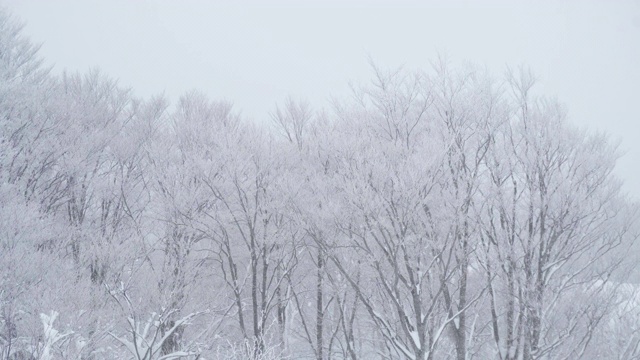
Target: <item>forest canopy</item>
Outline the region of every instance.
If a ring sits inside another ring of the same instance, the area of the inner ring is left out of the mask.
[[[612,174],[620,152],[606,135],[591,132],[571,124],[561,103],[536,93],[534,76],[527,69],[509,70],[499,78],[476,66],[456,67],[438,59],[423,70],[385,69],[371,64],[371,82],[354,86],[350,97],[335,100],[330,109],[318,109],[294,96],[276,104],[264,123],[244,119],[233,105],[193,91],[174,101],[161,96],[142,99],[102,72],[52,74],[14,16],[0,8],[0,359],[460,359],[628,359],[640,357],[640,304],[634,274],[637,261],[638,205],[621,191],[622,182]]]

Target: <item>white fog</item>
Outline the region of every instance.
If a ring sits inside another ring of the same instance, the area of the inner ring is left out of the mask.
[[[109,359],[163,360],[388,359],[437,360],[640,359],[640,252],[639,243],[640,150],[637,100],[640,95],[640,3],[636,1],[535,2],[355,1],[302,2],[6,0],[0,2],[0,360]]]

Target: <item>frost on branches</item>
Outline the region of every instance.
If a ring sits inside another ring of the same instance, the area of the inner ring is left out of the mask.
[[[142,100],[98,70],[82,74],[51,75],[33,44],[21,34],[21,25],[4,10],[0,12],[0,359],[409,359],[632,359],[640,355],[637,273],[638,204],[620,191],[621,182],[612,175],[619,152],[607,136],[572,126],[563,105],[536,92],[534,77],[527,70],[511,71],[499,79],[473,67],[456,68],[441,60],[426,70],[382,69],[372,64],[372,82],[354,86],[351,96],[335,100],[332,108],[316,110],[307,102],[290,96],[266,115],[270,122],[249,122],[229,102],[213,100],[198,92],[188,92],[175,102],[160,96]]]

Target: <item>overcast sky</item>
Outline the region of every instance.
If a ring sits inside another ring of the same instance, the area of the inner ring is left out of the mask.
[[[0,0],[8,8],[26,23],[25,33],[42,46],[41,53],[57,73],[63,70],[85,71],[96,66],[142,97],[164,92],[173,101],[187,90],[200,89],[214,98],[231,100],[245,116],[261,121],[265,119],[275,103],[290,95],[307,99],[317,107],[325,106],[330,95],[340,96],[347,93],[348,82],[369,80],[368,55],[383,67],[425,68],[440,54],[445,54],[455,63],[469,61],[487,67],[500,76],[505,66],[529,65],[540,80],[539,90],[564,102],[574,123],[610,133],[614,139],[619,139],[626,154],[618,163],[618,174],[626,181],[626,190],[640,198],[640,0],[519,2],[515,1],[386,1],[243,1],[39,0]]]

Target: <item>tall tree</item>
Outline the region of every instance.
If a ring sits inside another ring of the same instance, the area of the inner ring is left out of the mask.
[[[604,302],[597,305],[590,302],[568,304],[572,293],[581,289],[595,295],[603,292],[618,262],[607,257],[619,246],[626,243],[630,224],[625,202],[620,193],[620,183],[611,176],[616,157],[615,148],[603,136],[587,134],[566,124],[564,113],[555,102],[534,98],[530,91],[534,81],[528,72],[521,72],[518,77],[509,77],[515,98],[510,119],[494,137],[488,163],[490,179],[484,191],[486,199],[483,235],[486,252],[486,276],[490,297],[491,324],[497,357],[501,359],[537,359],[551,356],[559,358],[581,358],[588,346],[594,331],[609,309]]]

